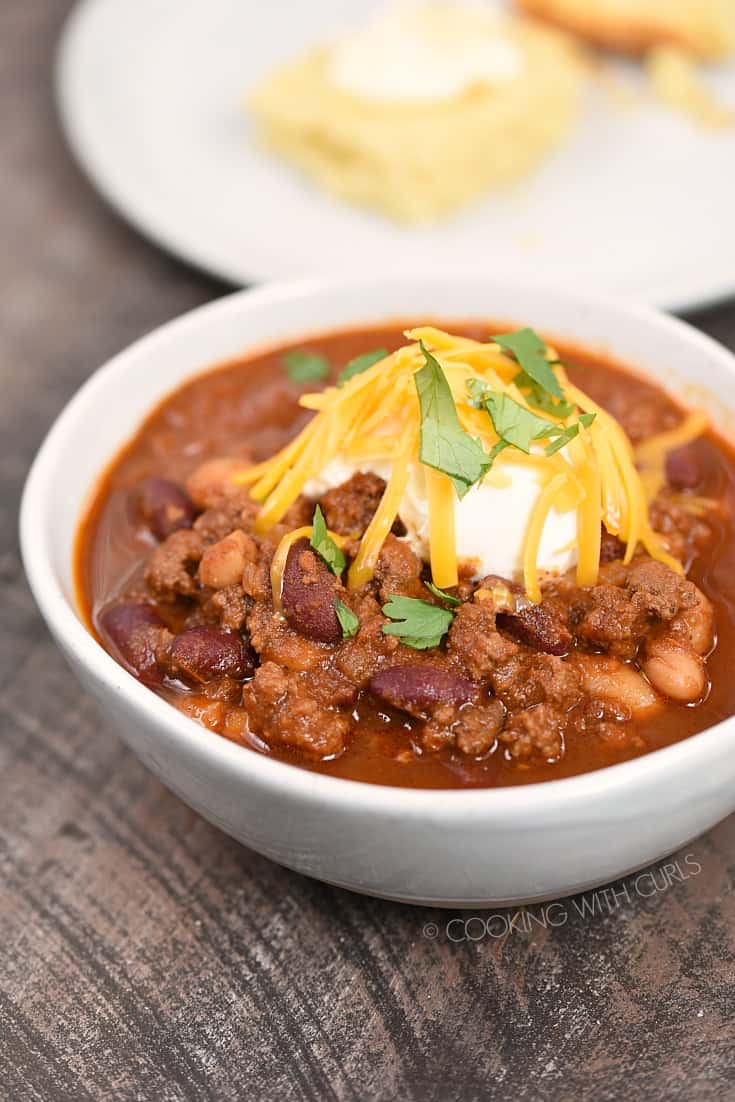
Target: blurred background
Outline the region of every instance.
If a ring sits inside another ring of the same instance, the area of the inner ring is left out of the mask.
[[[632,5],[626,0],[313,0],[308,5],[237,0],[90,0],[77,6],[60,43],[56,76],[56,102],[71,148],[98,190],[137,227],[172,253],[234,284],[330,271],[356,272],[391,265],[489,268],[629,295],[670,308],[691,309],[735,291],[735,226],[731,199],[735,173],[735,9],[732,0],[680,0]]]

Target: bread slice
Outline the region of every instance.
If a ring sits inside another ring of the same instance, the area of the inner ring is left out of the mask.
[[[674,45],[702,58],[719,59],[735,52],[735,0],[516,0],[517,6],[524,12],[572,32],[597,46],[629,54],[641,54],[660,45]]]
[[[432,222],[496,189],[509,185],[530,171],[567,138],[575,122],[587,68],[572,38],[524,20],[515,32],[524,63],[520,77],[504,84],[475,86],[448,100],[423,103],[363,100],[345,92],[329,81],[328,51],[320,47],[275,70],[256,89],[249,102],[262,144],[309,176],[322,189],[342,199],[378,210],[402,222]]]

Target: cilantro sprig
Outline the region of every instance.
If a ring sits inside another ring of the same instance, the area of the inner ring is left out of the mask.
[[[595,421],[596,413],[583,413],[579,415],[579,420],[568,426],[561,431],[555,440],[546,447],[545,452],[547,456],[553,455],[566,445],[569,441],[578,435],[581,427],[588,428]]]
[[[392,622],[381,627],[384,634],[398,637],[404,645],[420,650],[437,647],[451,625],[455,614],[447,609],[415,598],[393,595],[381,610]]]
[[[326,358],[320,354],[300,349],[294,349],[284,354],[283,361],[288,378],[293,382],[300,383],[324,380],[329,374],[329,364]]]
[[[518,388],[522,390],[530,404],[543,413],[560,418],[566,418],[572,415],[575,409],[574,404],[563,399],[557,399],[537,384],[522,369],[515,377],[513,381]]]
[[[385,358],[388,354],[386,349],[381,348],[358,355],[349,361],[337,378],[337,384],[340,388],[353,377],[367,370],[376,363]]]
[[[326,524],[321,508],[317,504],[314,514],[312,524],[312,534],[310,540],[310,546],[320,557],[335,576],[339,578],[345,569],[346,561],[344,554],[328,532]]]
[[[342,638],[346,639],[354,637],[358,632],[360,622],[358,616],[342,601],[338,598],[334,598],[334,604],[335,612],[342,631]]]
[[[547,439],[551,441],[544,450],[547,456],[552,456],[578,435],[581,427],[588,428],[597,416],[593,413],[581,413],[578,421],[566,426],[542,418],[503,392],[493,391],[482,379],[468,379],[467,386],[470,402],[476,408],[483,408],[488,412],[499,439],[489,454],[491,461],[507,447],[515,447],[527,454],[531,453],[532,444],[538,439]]]
[[[564,396],[558,381],[547,358],[547,348],[541,337],[532,328],[525,328],[514,332],[492,336],[491,340],[507,351],[511,352],[525,374],[541,391],[563,400]]]
[[[450,387],[440,364],[421,341],[420,346],[426,363],[414,376],[419,401],[421,416],[419,457],[421,462],[448,475],[452,482],[460,499],[484,476],[490,465],[487,454],[479,441],[468,434],[461,426]]]

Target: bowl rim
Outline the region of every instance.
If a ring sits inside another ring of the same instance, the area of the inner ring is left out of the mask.
[[[393,273],[386,277],[352,278],[328,277],[278,282],[232,292],[175,317],[142,336],[98,367],[72,395],[49,428],[27,475],[20,508],[20,546],[27,580],[42,616],[61,650],[70,652],[104,693],[125,697],[135,714],[154,728],[162,728],[172,744],[184,745],[192,759],[208,760],[247,784],[258,784],[282,796],[354,808],[358,801],[364,810],[399,813],[404,816],[459,821],[469,814],[518,819],[519,826],[542,807],[547,812],[568,812],[604,797],[629,795],[633,787],[665,782],[718,750],[717,743],[728,734],[735,744],[735,717],[728,717],[703,731],[628,761],[569,777],[512,786],[473,788],[413,788],[369,783],[316,772],[239,745],[203,727],[143,685],[110,656],[88,630],[63,591],[52,561],[46,518],[58,454],[67,444],[68,431],[83,406],[103,391],[111,377],[125,371],[128,362],[203,321],[238,312],[243,303],[252,308],[302,296],[314,296],[387,285],[405,286],[406,273]],[[633,319],[666,328],[735,375],[735,356],[721,344],[684,321],[646,305],[611,296],[575,292],[533,279],[515,282],[519,289],[548,292],[576,305],[624,312]],[[495,281],[485,274],[463,271],[455,276],[492,285]],[[414,273],[412,278],[427,286],[438,280]]]

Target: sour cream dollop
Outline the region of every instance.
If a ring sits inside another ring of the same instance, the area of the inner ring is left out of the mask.
[[[455,535],[458,560],[471,563],[475,578],[492,573],[514,581],[521,578],[524,541],[532,509],[541,488],[537,472],[529,467],[513,466],[509,486],[495,486],[489,480],[471,488],[462,500],[455,500]],[[562,514],[552,508],[546,521],[537,560],[539,570],[562,574],[576,563],[576,517],[574,509]],[[425,478],[422,466],[416,463],[412,469],[408,485],[399,509],[399,515],[407,530],[407,540],[422,558],[429,560],[429,522]],[[387,480],[390,475],[390,463],[356,464],[338,458],[331,461],[318,477],[308,481],[303,491],[310,497],[318,498],[328,490],[343,483],[358,471],[374,473]]]
[[[521,52],[507,32],[507,21],[491,6],[465,3],[432,5],[425,3],[394,5],[380,11],[362,28],[348,35],[334,46],[329,60],[329,77],[333,84],[349,94],[368,100],[418,103],[451,99],[477,84],[499,84],[515,79],[522,68]]]

